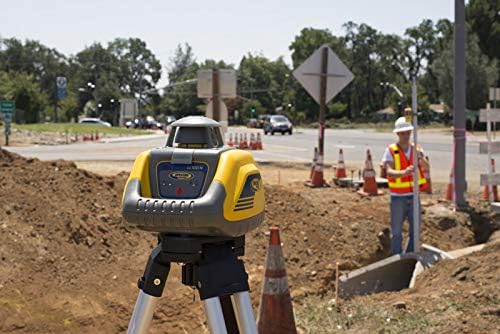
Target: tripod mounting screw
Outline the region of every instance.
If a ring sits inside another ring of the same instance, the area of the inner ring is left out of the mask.
[[[155,278],[157,279],[154,279],[153,283],[155,284],[153,285],[159,286],[161,284],[161,280],[159,278]]]

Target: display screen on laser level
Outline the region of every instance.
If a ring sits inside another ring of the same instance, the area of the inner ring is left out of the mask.
[[[181,165],[168,162],[161,162],[157,168],[157,176],[159,193],[162,198],[169,198],[190,199],[197,198],[200,196],[206,177],[208,169],[208,164],[195,162],[189,165]]]

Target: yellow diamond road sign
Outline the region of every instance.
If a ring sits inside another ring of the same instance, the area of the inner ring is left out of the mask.
[[[353,80],[354,76],[333,51],[325,44],[319,48],[302,64],[293,72],[294,77],[299,81],[304,88],[313,98],[319,105],[320,101],[320,82],[322,59],[322,50],[324,47],[328,48],[328,64],[326,92],[326,104],[341,91]]]

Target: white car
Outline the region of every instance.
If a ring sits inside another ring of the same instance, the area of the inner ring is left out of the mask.
[[[112,125],[108,122],[103,121],[97,118],[83,118],[79,120],[79,124],[84,124],[95,125],[111,127]]]

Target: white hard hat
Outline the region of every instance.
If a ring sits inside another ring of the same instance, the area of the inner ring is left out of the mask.
[[[394,133],[402,132],[406,131],[410,131],[413,130],[413,127],[411,123],[407,122],[405,117],[400,117],[396,120],[395,125],[393,132]]]

